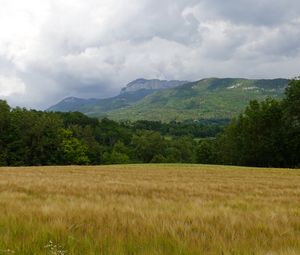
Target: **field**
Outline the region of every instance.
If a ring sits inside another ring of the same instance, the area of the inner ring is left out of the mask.
[[[0,168],[0,255],[5,254],[29,255],[38,254],[133,254],[237,254],[300,254],[300,170],[258,169],[218,166],[192,165],[129,165],[127,166],[69,167]]]

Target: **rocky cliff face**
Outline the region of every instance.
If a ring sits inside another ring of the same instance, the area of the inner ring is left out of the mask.
[[[136,91],[145,89],[146,90],[158,90],[172,88],[188,83],[188,81],[181,81],[173,80],[171,81],[154,79],[150,80],[142,79],[138,79],[134,81],[133,81],[128,84],[121,90],[121,94],[129,92],[134,92]]]

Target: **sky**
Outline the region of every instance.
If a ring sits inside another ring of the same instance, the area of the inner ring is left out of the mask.
[[[44,110],[66,97],[73,96],[85,98],[102,98],[116,95],[123,86],[136,78],[148,78],[188,80],[193,81],[211,77],[274,78],[292,78],[300,75],[300,0],[114,0],[0,0],[0,99],[7,100],[10,105]]]

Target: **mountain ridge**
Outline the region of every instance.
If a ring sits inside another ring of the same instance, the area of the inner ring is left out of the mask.
[[[289,80],[280,78],[276,79],[256,79],[234,78],[207,78],[193,82],[184,82],[180,85],[169,88],[153,89],[153,87],[141,87],[132,91],[127,91],[123,88],[118,96],[105,99],[78,99],[73,97],[65,99],[58,104],[47,109],[51,111],[79,111],[94,117],[108,117],[115,120],[141,120],[139,119],[169,121],[176,120],[180,121],[190,119],[232,118],[242,112],[249,101],[255,99],[262,100],[269,96],[276,98],[282,97]],[[130,87],[130,82],[126,87]],[[139,79],[132,82],[141,80]]]
[[[149,79],[149,80],[143,78],[139,78],[129,83],[121,89],[119,95],[113,97],[101,99],[92,98],[86,99],[75,97],[69,97],[65,98],[58,103],[48,108],[47,111],[81,111],[81,107],[87,106],[93,104],[98,104],[105,103],[107,100],[120,101],[118,105],[123,107],[152,93],[156,91],[165,89],[172,88],[188,83],[188,81],[170,80]],[[123,101],[123,104],[120,102]]]
[[[189,82],[189,81],[169,80],[149,79],[139,78],[129,83],[124,87],[121,90],[120,94],[131,92],[134,92],[143,89],[151,90],[155,90],[166,89],[176,87],[184,84]]]

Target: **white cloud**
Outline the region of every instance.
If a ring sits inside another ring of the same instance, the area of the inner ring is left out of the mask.
[[[26,87],[22,80],[16,77],[9,77],[0,75],[0,96],[6,97],[15,96],[21,96],[25,93]]]
[[[163,1],[155,0],[43,0],[0,0],[0,75],[3,79],[0,96],[5,97],[11,103],[30,107],[45,108],[66,96],[101,97],[115,95],[124,84],[138,77],[193,80],[210,76],[259,77],[269,78],[276,77],[291,77],[299,75],[298,67],[300,62],[300,4],[295,0],[244,0],[240,1],[200,0]],[[22,93],[22,97],[17,97],[16,92]]]

